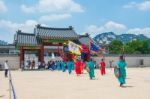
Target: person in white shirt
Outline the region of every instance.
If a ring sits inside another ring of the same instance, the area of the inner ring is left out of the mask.
[[[8,69],[9,69],[8,65],[8,61],[6,60],[4,64],[5,73],[5,77],[8,77]]]

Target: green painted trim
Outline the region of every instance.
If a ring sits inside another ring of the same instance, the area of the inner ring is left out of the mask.
[[[39,49],[41,47],[32,45],[31,46],[19,45],[16,46],[17,49],[21,49],[22,46],[23,48],[24,49]]]
[[[45,42],[51,43],[55,42],[62,43],[66,42],[68,40],[56,39],[48,39],[46,40],[42,40]]]

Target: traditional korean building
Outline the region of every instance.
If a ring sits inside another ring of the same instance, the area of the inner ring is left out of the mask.
[[[70,41],[81,43],[79,41],[80,36],[75,32],[72,26],[70,26],[67,28],[55,28],[45,27],[40,25],[36,25],[36,27],[34,29],[34,33],[27,33],[23,32],[20,30],[19,29],[15,35],[15,44],[18,50],[19,48],[20,52],[20,64],[26,60],[29,59],[31,59],[31,60],[37,58],[38,61],[43,62],[50,59],[50,56],[53,54],[59,58],[66,59],[64,58],[71,59],[73,55],[74,54],[67,53],[67,49],[65,49],[65,46],[69,40]],[[31,58],[32,56],[32,59]]]

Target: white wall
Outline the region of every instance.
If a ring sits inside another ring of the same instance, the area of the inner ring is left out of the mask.
[[[0,64],[4,65],[4,63],[7,59],[8,61],[8,63],[11,69],[19,69],[19,65],[20,65],[19,61],[19,57],[17,56],[0,56]]]
[[[131,57],[133,56],[127,57],[126,55],[125,59],[127,63],[128,67],[136,67],[141,66],[140,64],[140,60],[143,59],[144,61],[143,60],[144,65],[143,66],[150,67],[150,57],[137,57],[139,56],[135,57]],[[107,56],[106,58],[105,56],[105,61],[108,68],[110,66],[109,63],[110,60],[114,60],[114,62],[117,62],[119,58],[120,57],[114,57],[116,56],[111,57]],[[102,57],[94,57],[93,59],[97,62],[99,63],[101,61]]]
[[[131,57],[126,56],[126,60],[128,67],[137,67],[141,65],[139,65],[140,63],[140,59],[143,59],[144,61],[144,65],[142,66],[150,67],[150,57],[146,57],[142,56],[143,57],[135,56],[137,57],[133,56],[129,56]],[[8,60],[9,64],[12,69],[19,69],[19,64],[20,66],[19,60],[19,56],[0,56],[0,63],[3,64],[4,64],[5,60]],[[109,57],[111,56],[107,56],[106,58],[105,56],[105,59],[107,67],[109,67],[109,62],[110,60],[114,60],[115,62],[118,61],[119,58],[115,56]],[[94,57],[94,58],[92,59],[97,60],[95,61],[99,63],[102,58],[103,57]]]

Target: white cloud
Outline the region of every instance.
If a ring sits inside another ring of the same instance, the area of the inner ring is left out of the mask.
[[[73,12],[83,12],[83,10],[80,4],[79,4],[75,2],[73,1],[75,0],[39,0],[37,4],[30,6],[23,4],[21,7],[21,9],[25,12],[38,12],[49,13],[56,12],[54,13],[58,12],[62,12],[60,13],[65,12],[63,13],[68,12],[70,12],[68,13]]]
[[[52,15],[47,15],[41,16],[39,20],[40,22],[47,21],[56,21],[68,18],[72,17],[71,16],[71,14],[50,14]]]
[[[35,12],[35,7],[27,7],[27,6],[23,4],[22,6],[21,4],[21,8],[24,12],[29,13]]]
[[[25,32],[33,33],[33,28],[34,30],[35,25],[37,25],[37,22],[33,20],[28,20],[23,23],[17,23],[10,21],[4,20],[0,20],[0,29],[5,30],[5,33],[1,32],[0,35],[1,33],[0,37],[1,35],[0,39],[6,41],[10,43],[12,43],[14,38],[14,35],[18,29],[19,29]]]
[[[90,34],[92,37],[99,33],[100,33],[105,29],[103,27],[99,27],[95,25],[91,25],[87,27],[86,26],[85,33],[90,33]]]
[[[38,0],[37,4],[31,5],[24,5],[26,4],[21,5],[22,12],[23,11],[27,13],[37,13],[46,14],[42,16],[40,16],[39,20],[40,22],[45,21],[54,21],[66,19],[71,17],[72,16],[71,14],[75,12],[82,12],[84,11],[80,4],[76,3],[75,0]]]
[[[123,31],[127,29],[125,25],[112,21],[108,21],[110,22],[107,22],[104,26],[105,29],[111,31],[117,31],[118,32]]]
[[[150,37],[150,27],[146,27],[148,28],[136,28],[130,29],[126,32],[128,33],[137,34],[143,34],[149,37]]]
[[[130,2],[129,4],[122,6],[125,8],[136,8],[142,11],[150,10],[150,1],[143,1],[145,2],[138,3],[134,2]]]
[[[0,0],[0,12],[6,12],[7,10],[7,8],[5,4],[2,0]]]
[[[39,23],[33,20],[28,20],[23,23],[14,23],[11,21],[4,20],[0,20],[0,28],[7,29],[11,32],[15,33],[15,31],[19,29],[27,32],[31,32],[32,33],[33,32],[33,28],[34,28],[36,24],[37,24]]]
[[[127,28],[125,25],[112,21],[108,21],[107,23],[102,26],[91,25],[86,28],[85,31],[91,33],[91,36],[93,36],[99,33],[105,32],[109,32],[112,31],[118,33],[125,31]]]
[[[135,35],[139,34],[143,34],[149,37],[150,37],[150,27],[142,28],[127,28],[125,25],[111,21],[108,22],[102,26],[91,25],[86,28],[85,31],[85,32],[90,33],[91,36],[93,37],[98,34],[100,33],[107,32],[111,32],[111,31],[117,34],[128,33],[137,34]]]

